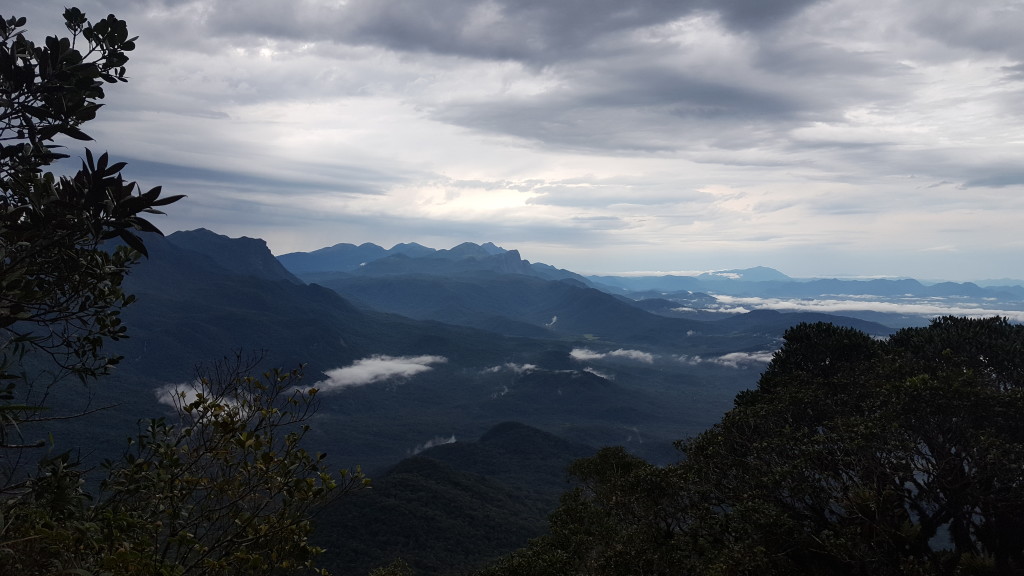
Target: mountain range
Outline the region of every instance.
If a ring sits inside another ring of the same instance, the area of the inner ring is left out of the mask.
[[[494,273],[526,276],[542,280],[573,280],[585,286],[623,297],[628,304],[663,316],[707,320],[757,309],[825,312],[882,324],[891,331],[906,326],[926,325],[931,317],[944,314],[1001,314],[1024,320],[1024,288],[1019,281],[985,281],[984,286],[970,282],[924,282],[909,278],[856,280],[837,278],[795,279],[769,267],[713,271],[691,275],[587,276],[522,259],[516,250],[506,250],[491,243],[480,245],[465,243],[448,250],[437,250],[417,244],[399,244],[388,250],[373,244],[340,244],[312,252],[283,254],[277,259],[291,271],[307,281],[327,285],[355,300],[362,298],[369,305],[417,317],[441,318],[447,321],[469,314],[477,324],[482,321],[474,312],[436,302],[413,305],[383,302],[386,297],[375,290],[378,283],[368,278],[422,275],[433,279]],[[460,289],[452,286],[450,297],[459,297]]]
[[[133,269],[124,286],[138,300],[122,314],[131,336],[111,347],[125,357],[112,377],[61,396],[62,403],[114,407],[76,421],[63,437],[85,447],[85,458],[96,460],[120,450],[139,418],[172,414],[158,399],[161,388],[192,380],[203,367],[224,359],[257,357],[259,369],[304,367],[306,382],[321,387],[321,405],[307,441],[341,467],[360,465],[379,481],[379,490],[349,509],[370,520],[380,512],[381,531],[363,530],[354,548],[338,544],[354,537],[334,520],[320,534],[340,568],[360,556],[377,566],[399,552],[384,536],[427,530],[438,537],[402,549],[423,574],[445,574],[516,547],[539,530],[565,480],[561,472],[570,460],[604,445],[622,445],[651,461],[665,463],[678,458],[672,442],[700,432],[721,418],[737,392],[753,386],[788,327],[800,322],[831,321],[883,337],[907,322],[903,314],[835,314],[739,308],[735,298],[767,298],[769,294],[811,294],[810,299],[883,291],[952,294],[964,301],[997,297],[1010,307],[1013,290],[972,285],[926,285],[909,281],[797,281],[765,267],[689,277],[589,277],[522,259],[518,251],[469,242],[443,251],[407,243],[387,249],[371,244],[341,244],[313,252],[274,256],[261,239],[227,237],[203,229],[145,238],[150,256]],[[450,518],[475,518],[473,510],[509,520],[507,536],[476,547],[480,554],[454,561],[455,542],[463,538],[486,540],[484,532],[464,533]],[[344,501],[323,516],[347,514]]]

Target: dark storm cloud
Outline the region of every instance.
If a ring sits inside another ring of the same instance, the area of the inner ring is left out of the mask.
[[[201,183],[207,187],[215,187],[269,191],[285,196],[304,192],[329,190],[334,194],[367,195],[381,195],[391,186],[403,180],[396,175],[387,175],[361,167],[338,165],[318,168],[316,175],[300,173],[261,175],[248,170],[213,169],[136,159],[125,157],[128,164],[126,174],[138,173],[145,174],[147,180],[178,183],[182,185]],[[325,174],[325,170],[331,173],[330,178]]]
[[[909,13],[907,25],[947,47],[953,46],[1006,55],[1017,59],[1024,58],[1024,37],[1020,32],[1024,26],[1024,12],[1018,2],[1007,2],[1003,0],[983,0],[978,2],[966,3],[953,0],[945,0],[934,4],[922,3],[919,11]]]
[[[761,137],[770,137],[771,126],[784,126],[807,114],[802,95],[775,92],[758,87],[710,80],[666,69],[622,69],[604,69],[601,74],[580,78],[552,93],[530,98],[448,103],[432,112],[438,120],[471,128],[513,135],[547,145],[579,150],[670,152],[702,143],[721,148],[750,147]]]
[[[815,4],[819,0],[723,0],[717,1],[709,0],[701,3],[705,9],[719,11],[724,21],[734,29],[743,31],[750,30],[760,30],[771,27],[795,15],[808,6]]]
[[[1024,185],[1024,169],[1017,167],[1001,167],[1001,169],[993,168],[988,168],[976,177],[964,182],[964,188],[984,187],[991,188],[1001,188]]]
[[[638,29],[666,23],[699,12],[717,12],[727,25],[738,30],[757,30],[772,26],[798,12],[815,0],[731,0],[715,2],[710,0],[638,0],[631,2],[616,0],[567,0],[555,2],[547,0],[443,0],[426,3],[415,0],[398,0],[387,2],[376,0],[355,0],[346,7],[346,17],[351,18],[351,38],[404,51],[423,51],[477,58],[509,59],[542,65],[573,58],[592,50],[600,53],[606,40]]]
[[[795,117],[801,110],[799,97],[772,92],[764,87],[743,85],[743,83],[704,79],[690,71],[677,71],[661,67],[636,66],[615,70],[606,70],[601,79],[592,79],[586,89],[591,93],[578,95],[574,100],[581,106],[591,106],[605,108],[620,108],[633,107],[661,109],[674,116],[714,119],[720,118],[739,120],[748,117],[768,116],[781,119]],[[610,86],[601,89],[606,82]]]
[[[217,34],[266,37],[280,39],[311,39],[369,43],[400,51],[429,52],[478,58],[511,59],[543,64],[570,57],[585,48],[599,45],[609,37],[672,21],[696,13],[716,14],[727,27],[740,32],[760,31],[777,25],[819,0],[635,0],[627,3],[620,0],[441,0],[353,0],[349,2],[327,4],[310,0],[297,0],[284,5],[276,0],[151,0],[136,6],[170,20],[189,16],[205,30]],[[124,1],[101,2],[97,11],[125,12]]]
[[[894,74],[905,74],[908,70],[907,66],[894,59],[894,55],[880,51],[871,52],[851,49],[843,46],[798,37],[794,39],[765,38],[759,43],[755,58],[757,68],[764,71],[789,77],[827,79],[830,84],[841,82],[845,79],[855,79],[888,77]]]

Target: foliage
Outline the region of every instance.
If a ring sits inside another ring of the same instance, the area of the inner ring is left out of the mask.
[[[69,452],[42,458],[36,472],[24,470],[24,446],[12,442],[28,421],[60,419],[39,414],[45,406],[28,400],[36,382],[55,383],[72,374],[84,382],[107,373],[120,359],[103,351],[104,343],[126,337],[119,312],[134,299],[121,288],[125,276],[139,257],[148,254],[139,232],[160,233],[143,215],[161,213],[158,208],[179,200],[182,196],[161,197],[160,187],[143,192],[120,175],[125,165],[87,150],[79,172],[68,178],[43,170],[66,155],[56,139],[91,140],[80,126],[95,117],[107,83],[125,82],[125,64],[135,45],[125,23],[112,15],[93,23],[76,7],[63,12],[70,38],[49,37],[39,47],[24,37],[25,18],[0,18],[0,340],[0,435],[3,476],[0,480],[0,574],[117,574],[198,575],[324,573],[313,564],[321,550],[309,544],[310,516],[327,499],[362,487],[367,481],[360,472],[329,473],[324,455],[308,453],[302,444],[316,406],[316,390],[298,388],[300,372],[269,372],[261,378],[249,375],[255,364],[235,358],[204,371],[195,383],[170,395],[176,416],[145,421],[122,458],[105,463],[106,477],[98,494],[86,489],[84,470]]]
[[[45,167],[66,156],[56,139],[92,140],[80,127],[97,116],[106,83],[126,82],[124,65],[135,46],[125,23],[112,15],[93,23],[78,8],[65,9],[64,20],[71,37],[48,36],[40,46],[24,37],[25,18],[0,17],[0,332],[0,379],[8,383],[0,393],[0,444],[8,445],[12,425],[29,419],[37,407],[16,404],[15,383],[32,381],[23,359],[27,350],[43,351],[51,361],[52,382],[71,372],[84,380],[107,372],[119,359],[103,353],[103,342],[123,338],[126,331],[119,318],[120,309],[134,299],[121,290],[122,281],[129,268],[146,249],[136,232],[159,232],[142,214],[160,214],[159,208],[179,200],[181,196],[161,197],[161,188],[135,193],[139,186],[122,178],[123,163],[110,161],[106,153],[96,157],[88,150],[78,172],[69,177],[43,171]],[[115,248],[107,244],[116,238],[124,244]]]
[[[563,496],[560,507],[551,515],[548,533],[532,541],[529,547],[504,558],[480,573],[486,576],[524,575],[541,576],[558,576],[572,574],[624,574],[668,575],[677,574],[685,561],[674,544],[680,518],[675,512],[679,509],[678,497],[686,497],[677,490],[677,469],[654,466],[620,448],[604,448],[593,457],[576,461],[569,470],[580,481],[577,487]]]
[[[30,480],[27,491],[0,507],[5,520],[0,537],[0,573],[44,574],[71,569],[125,575],[327,574],[314,566],[322,550],[308,543],[311,516],[326,500],[361,488],[369,483],[360,471],[332,473],[326,468],[325,455],[308,453],[301,444],[316,406],[316,390],[297,387],[300,372],[270,372],[259,378],[248,375],[248,364],[220,362],[192,385],[170,393],[175,404],[177,422],[159,419],[145,421],[122,459],[105,464],[108,471],[99,500],[93,503],[81,487],[81,473],[64,458],[45,463],[46,472]]]
[[[1019,421],[1024,409],[1024,327],[996,317],[982,320],[949,317],[935,320],[928,328],[906,328],[882,342],[856,331],[825,324],[804,324],[792,328],[755,389],[738,395],[734,408],[716,426],[692,440],[679,443],[686,459],[661,470],[609,451],[574,468],[584,487],[567,496],[551,520],[551,533],[494,567],[488,574],[895,574],[1017,574],[1024,569],[1024,430]]]
[[[400,559],[396,559],[388,565],[374,569],[369,572],[369,576],[413,576],[414,572],[404,560]]]
[[[464,574],[520,547],[544,532],[545,519],[566,487],[566,469],[573,460],[594,451],[519,423],[507,422],[494,427],[474,442],[459,441],[430,448],[374,475],[374,489],[325,508],[319,518],[313,540],[327,549],[320,562],[326,567],[362,575],[397,557],[419,576]]]

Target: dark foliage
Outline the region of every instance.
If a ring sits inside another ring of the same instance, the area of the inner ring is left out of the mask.
[[[526,544],[527,540],[544,532],[544,519],[568,484],[567,468],[574,459],[593,453],[591,448],[565,441],[531,427],[509,421],[490,430],[476,442],[458,442],[438,446],[403,461],[386,472],[375,477],[373,490],[346,501],[343,506],[328,507],[318,518],[318,541],[326,550],[324,565],[360,574],[400,557],[419,575],[460,574]]]
[[[551,533],[488,570],[486,574],[880,574],[1020,574],[1024,569],[1024,492],[1019,471],[1024,467],[1024,379],[1024,327],[999,318],[980,319],[939,318],[926,328],[906,328],[883,342],[851,329],[825,324],[802,324],[787,331],[784,344],[754,390],[739,395],[732,411],[707,432],[680,444],[686,458],[676,465],[660,469],[616,451],[576,464],[574,471],[589,488],[569,494],[551,521]]]

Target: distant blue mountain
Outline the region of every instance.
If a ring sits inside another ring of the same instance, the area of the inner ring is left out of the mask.
[[[300,252],[285,254],[277,257],[279,262],[291,272],[308,280],[316,281],[348,275],[369,276],[389,276],[409,274],[423,274],[451,276],[486,271],[508,274],[517,274],[552,280],[571,279],[588,286],[589,281],[583,276],[542,263],[533,263],[523,259],[517,250],[507,250],[489,242],[482,244],[466,242],[449,249],[436,250],[415,243],[407,244],[398,244],[387,250],[375,244],[340,244],[310,252]]]
[[[361,264],[379,259],[393,253],[375,244],[365,243],[358,246],[346,243],[342,243],[309,252],[298,252],[286,254],[277,257],[278,261],[293,273],[300,274],[306,272],[335,271],[348,271],[357,269]],[[426,248],[416,244],[402,244],[394,248],[403,247],[397,253],[403,253],[410,248],[415,252],[420,248]]]
[[[885,301],[900,306],[916,299],[920,310],[943,310],[942,305],[1012,311],[1024,308],[1024,287],[1011,285],[980,285],[969,282],[922,282],[909,278],[855,280],[835,278],[797,279],[765,266],[704,272],[692,275],[626,276],[582,276],[570,271],[523,259],[517,250],[507,250],[493,244],[464,243],[447,250],[436,250],[416,244],[398,245],[389,250],[370,244],[337,246],[308,253],[285,254],[278,260],[304,281],[320,283],[370,307],[423,319],[435,319],[494,330],[507,334],[538,336],[537,327],[550,328],[534,319],[522,321],[545,307],[541,289],[530,293],[539,298],[531,308],[518,311],[504,304],[518,299],[491,298],[486,295],[507,292],[504,288],[484,284],[494,282],[509,284],[509,280],[483,279],[480,274],[515,275],[568,282],[624,298],[623,302],[657,315],[677,319],[712,320],[724,313],[739,313],[744,307],[717,303],[723,296],[772,300],[844,300]],[[879,322],[895,328],[929,322],[928,312],[903,311],[899,308],[887,313],[867,304],[862,310],[847,311],[845,315],[874,323]],[[407,277],[405,293],[398,295],[393,287],[371,279]],[[487,306],[472,306],[467,303],[485,301]],[[588,320],[599,321],[600,314]]]
[[[959,297],[1002,300],[1016,300],[1024,297],[1024,289],[1018,286],[1001,286],[983,287],[971,282],[943,282],[927,285],[914,279],[884,279],[856,280],[829,278],[797,280],[769,267],[709,272],[693,276],[664,275],[660,276],[593,276],[587,277],[594,285],[615,293],[640,293],[659,292],[663,294],[683,291],[690,292],[706,292],[748,297],[792,298],[831,298],[838,295],[853,296],[873,296],[891,298],[911,296],[922,298],[934,297],[939,298]]]
[[[783,282],[793,281],[792,278],[774,269],[767,267],[759,266],[754,268],[726,270],[703,273],[696,277],[702,280],[733,280],[747,282],[766,282],[770,281]]]
[[[218,265],[231,272],[256,277],[267,280],[285,280],[298,284],[303,283],[282,265],[270,252],[264,240],[245,237],[239,238],[232,238],[202,228],[186,232],[176,232],[166,236],[166,241],[180,248],[201,254],[211,259]]]

